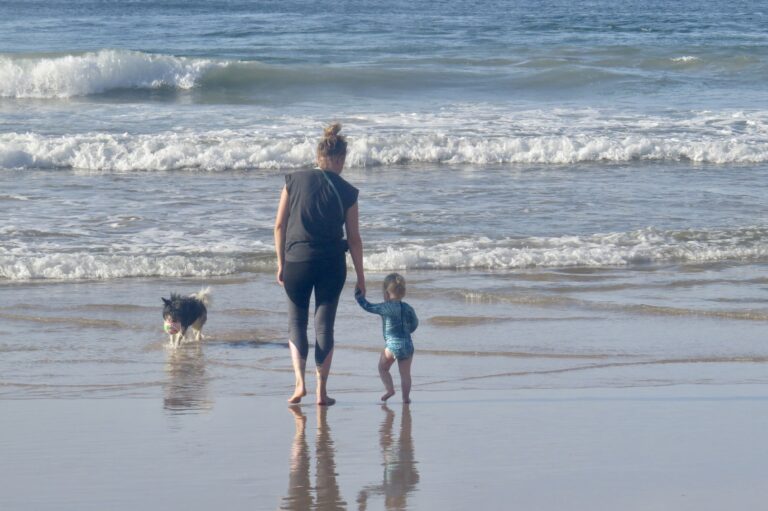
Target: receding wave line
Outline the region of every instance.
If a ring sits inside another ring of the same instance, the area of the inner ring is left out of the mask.
[[[493,358],[511,358],[573,360],[591,360],[625,358],[635,358],[635,355],[631,355],[591,353],[563,353],[541,352],[505,351],[486,351],[464,350],[446,350],[419,348],[419,354],[424,354],[436,356],[474,357]],[[346,343],[343,349],[355,351],[376,352],[380,352],[382,348],[360,345],[353,345]]]
[[[548,317],[499,317],[477,316],[433,316],[428,319],[430,324],[440,327],[458,327],[501,322],[541,322],[574,321],[593,321],[601,318],[589,317],[574,317],[572,316],[552,318]]]
[[[574,299],[568,297],[539,295],[519,296],[506,295],[494,293],[483,293],[471,291],[457,291],[452,294],[461,299],[474,303],[507,303],[515,305],[556,306],[566,304],[589,310],[625,313],[636,315],[667,316],[681,316],[698,317],[752,321],[768,321],[768,312],[752,310],[713,310],[695,309],[653,305],[649,304],[630,304],[612,303]]]
[[[619,362],[592,364],[561,368],[541,370],[523,371],[515,371],[464,377],[450,380],[430,381],[416,385],[420,387],[442,384],[509,377],[554,374],[626,367],[657,365],[698,364],[734,364],[739,363],[762,364],[768,362],[768,357],[755,356],[713,357],[667,359],[631,362]]]
[[[755,311],[733,311],[711,310],[699,310],[641,304],[635,305],[624,305],[615,307],[634,313],[665,316],[693,316],[754,321],[768,321],[768,313]]]
[[[511,321],[516,318],[493,317],[481,316],[434,316],[429,318],[429,323],[438,326],[468,326],[476,324],[485,324],[489,323]]]
[[[123,322],[115,320],[90,319],[84,318],[49,317],[43,316],[33,316],[17,314],[0,313],[0,318],[17,321],[50,324],[65,324],[80,327],[115,329],[142,329],[135,326],[129,325]]]
[[[11,387],[35,389],[48,389],[52,390],[61,389],[81,389],[85,391],[99,392],[98,391],[118,389],[118,390],[138,388],[156,387],[160,387],[168,383],[161,380],[159,381],[133,382],[125,383],[117,383],[111,384],[107,383],[95,384],[74,384],[52,383],[35,383],[4,381],[0,381],[0,387]]]

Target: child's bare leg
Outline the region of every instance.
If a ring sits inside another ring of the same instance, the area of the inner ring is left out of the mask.
[[[411,377],[411,366],[413,358],[413,355],[406,360],[398,360],[398,365],[400,376],[402,392],[402,399],[403,403],[410,403]]]
[[[393,354],[389,350],[385,349],[381,354],[378,366],[379,375],[385,387],[386,392],[381,397],[381,401],[385,401],[394,395],[395,393],[393,381],[389,370],[396,360]]]
[[[293,394],[288,400],[289,403],[295,404],[300,402],[302,397],[306,395],[305,378],[306,359],[302,358],[299,351],[293,343],[289,341],[289,345],[291,353],[292,363],[295,376],[295,389]]]

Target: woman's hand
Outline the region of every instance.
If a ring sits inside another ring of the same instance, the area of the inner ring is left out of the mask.
[[[358,294],[364,297],[365,297],[366,293],[365,283],[364,279],[362,280],[358,280],[355,286],[355,295],[357,296]]]
[[[278,267],[276,275],[276,279],[279,285],[284,286],[283,274],[283,270],[282,265],[278,265]]]

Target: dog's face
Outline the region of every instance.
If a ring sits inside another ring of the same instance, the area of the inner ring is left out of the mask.
[[[171,299],[162,298],[164,304],[163,311],[163,317],[164,321],[163,328],[166,333],[170,335],[174,335],[180,331],[181,327],[181,317],[178,305],[178,300],[174,300],[172,295]]]
[[[161,298],[164,304],[162,316],[165,321],[171,323],[180,323],[180,313],[179,304],[178,300],[175,301],[171,299]]]

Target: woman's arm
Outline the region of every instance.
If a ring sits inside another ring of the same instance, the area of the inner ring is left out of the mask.
[[[356,202],[346,211],[346,216],[345,225],[348,245],[353,264],[356,274],[357,281],[356,286],[364,296],[366,292],[364,271],[363,264],[363,248],[362,241],[359,230],[359,216],[358,203]]]
[[[277,261],[277,281],[280,285],[284,285],[283,278],[283,266],[285,258],[285,245],[287,225],[289,214],[288,193],[286,187],[283,187],[281,194],[275,222],[274,233],[274,238]]]

